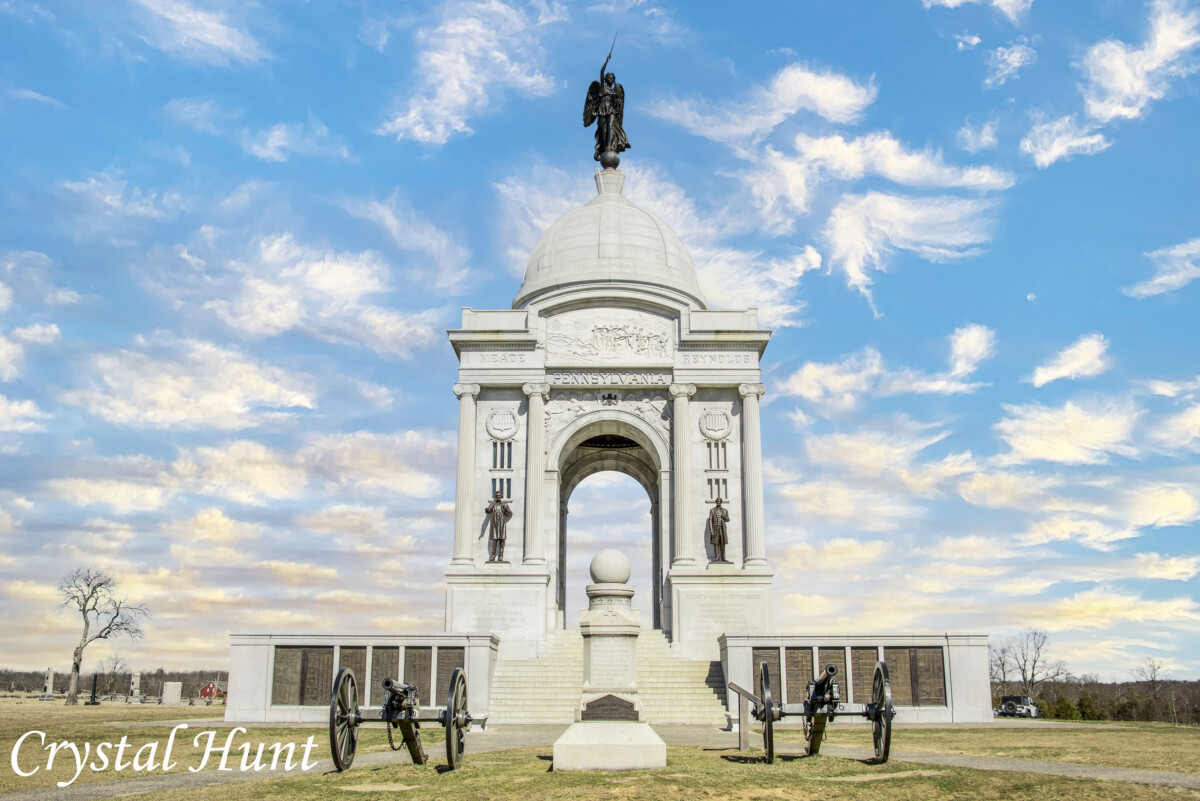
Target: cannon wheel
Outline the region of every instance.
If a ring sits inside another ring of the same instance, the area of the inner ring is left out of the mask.
[[[451,677],[445,712],[446,747],[449,768],[453,770],[461,766],[465,746],[464,733],[468,725],[467,690],[463,668],[455,668]]]
[[[331,695],[329,728],[331,750],[336,770],[340,772],[349,769],[355,759],[358,735],[359,709],[356,683],[353,672],[349,667],[342,667],[335,678]]]
[[[875,714],[872,724],[873,742],[876,761],[882,764],[889,760],[892,728],[892,720],[895,714],[893,706],[888,669],[884,661],[879,661],[875,668],[872,686],[872,702],[875,708]]]
[[[761,662],[760,667],[760,675],[763,710],[763,730],[765,761],[769,764],[774,763],[774,744],[773,725],[775,713],[771,689],[769,669],[767,662]]]

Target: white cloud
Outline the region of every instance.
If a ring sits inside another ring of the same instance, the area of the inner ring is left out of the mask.
[[[1044,505],[1047,500],[1047,492],[1059,484],[1058,479],[1030,474],[1003,472],[990,473],[981,471],[974,473],[958,485],[959,495],[967,502],[973,505],[989,508],[1012,508],[1027,509]]]
[[[1147,280],[1122,290],[1128,296],[1140,299],[1180,289],[1200,277],[1200,237],[1173,246],[1153,251],[1145,255],[1155,263],[1156,271],[1153,277]]]
[[[63,107],[64,103],[54,98],[26,88],[17,87],[8,90],[8,96],[14,99],[39,103],[56,107]]]
[[[1062,514],[1050,517],[1036,522],[1024,533],[1017,538],[1022,545],[1035,545],[1063,541],[1076,541],[1085,546],[1100,551],[1111,551],[1113,547],[1111,543],[1139,536],[1136,528],[1115,526],[1102,521]]]
[[[117,479],[90,478],[51,479],[47,487],[62,500],[77,506],[107,505],[120,514],[156,510],[163,506],[174,493],[165,481],[163,484]]]
[[[291,154],[304,156],[321,157],[348,160],[352,158],[347,147],[340,137],[332,134],[324,123],[310,115],[308,122],[286,124],[280,123],[256,133],[242,132],[241,145],[245,152],[261,160],[281,163],[287,161]]]
[[[161,196],[157,193],[130,186],[117,169],[110,168],[106,171],[94,174],[84,180],[61,182],[61,187],[71,193],[79,207],[72,231],[75,235],[104,233],[116,226],[124,225],[131,221],[161,221],[169,218],[182,206],[183,200],[177,192],[167,192]]]
[[[1035,626],[1053,632],[1077,629],[1106,629],[1119,622],[1132,622],[1137,623],[1194,621],[1200,619],[1196,601],[1189,598],[1179,598],[1156,601],[1145,600],[1140,595],[1120,593],[1098,587],[1057,601],[1038,603],[1027,610],[1026,619]]]
[[[79,295],[72,291],[56,287],[49,278],[54,266],[52,260],[43,253],[35,251],[10,251],[0,255],[0,268],[12,283],[12,287],[0,283],[0,311],[7,309],[12,302],[14,295],[22,296],[26,303],[38,303],[50,306],[70,305],[79,301]]]
[[[37,421],[47,419],[50,415],[42,411],[33,401],[8,399],[5,395],[0,395],[0,432],[28,432],[41,430],[43,426]]]
[[[1177,484],[1166,483],[1162,484],[1150,484],[1128,491],[1123,501],[1124,511],[1131,524],[1138,527],[1151,526],[1158,528],[1186,525],[1200,518],[1200,493],[1195,488]]]
[[[1026,136],[1020,143],[1020,151],[1033,158],[1036,166],[1043,169],[1062,159],[1081,154],[1092,155],[1108,148],[1112,143],[1091,125],[1077,125],[1075,115],[1071,114],[1048,122],[1041,122],[1034,125]]]
[[[123,350],[91,356],[91,386],[64,392],[61,399],[111,423],[153,428],[213,428],[229,430],[249,428],[266,420],[291,417],[291,413],[277,410],[315,407],[316,393],[308,380],[208,342],[163,340],[146,344],[154,353]]]
[[[241,109],[227,109],[212,99],[196,98],[178,98],[170,100],[163,108],[168,116],[201,132],[216,136],[222,134],[229,124],[243,115]]]
[[[298,520],[304,527],[321,534],[350,534],[360,536],[375,536],[383,533],[386,528],[386,511],[385,507],[348,504],[334,504],[302,517]]]
[[[719,102],[700,99],[665,99],[652,103],[647,110],[651,115],[680,126],[692,133],[716,141],[730,143],[758,139],[801,110],[810,111],[831,122],[848,123],[857,121],[865,110],[874,100],[877,93],[872,81],[862,85],[843,75],[829,71],[815,71],[802,64],[791,64],[781,69],[766,86],[755,87],[744,100]]]
[[[12,341],[0,334],[0,380],[10,381],[16,378],[20,371],[20,367],[24,360],[24,349],[21,344]]]
[[[1001,456],[1001,463],[1017,463],[1039,460],[1070,464],[1098,464],[1106,462],[1108,454],[1135,455],[1136,451],[1128,443],[1141,410],[1130,403],[1100,402],[1087,405],[1068,402],[1059,409],[1038,405],[1004,405],[1009,416],[993,426],[1010,448],[1010,453]]]
[[[1034,0],[921,0],[927,10],[935,5],[953,9],[969,4],[987,3],[1002,13],[1014,24],[1018,23],[1031,7]]]
[[[306,586],[313,581],[324,581],[337,579],[338,574],[336,569],[305,563],[283,560],[270,560],[259,562],[256,566],[270,571],[275,578],[287,584]]]
[[[1185,449],[1200,450],[1200,404],[1194,404],[1181,411],[1164,419],[1151,430],[1152,437],[1167,447],[1173,449]]]
[[[995,120],[989,120],[978,127],[971,126],[970,120],[966,120],[957,135],[956,140],[960,148],[970,153],[974,154],[985,150],[994,148],[998,145],[997,124]]]
[[[434,224],[423,218],[412,205],[394,193],[386,202],[370,200],[351,200],[346,203],[347,210],[355,216],[374,222],[386,231],[397,247],[406,252],[421,254],[428,257],[420,262],[429,266],[410,270],[410,280],[424,284],[431,282],[434,287],[441,289],[460,287],[471,275],[468,264],[471,254],[470,250]]]
[[[778,387],[781,394],[800,397],[814,404],[836,411],[847,411],[856,407],[861,396],[869,394],[884,396],[904,394],[952,394],[969,393],[985,384],[967,382],[963,380],[975,371],[981,362],[993,356],[995,349],[995,332],[977,323],[954,330],[950,337],[950,351],[947,370],[939,373],[925,373],[908,368],[889,370],[878,351],[869,347],[836,363],[806,362]]]
[[[1150,103],[1165,96],[1173,78],[1186,76],[1196,70],[1196,63],[1186,57],[1200,42],[1200,12],[1189,10],[1181,0],[1154,0],[1150,5],[1150,32],[1141,48],[1135,48],[1115,40],[1106,40],[1091,46],[1083,61],[1088,83],[1084,90],[1086,111],[1090,117],[1104,123],[1117,119],[1136,119],[1141,117]]]
[[[295,329],[329,342],[362,345],[380,353],[406,358],[435,340],[434,312],[405,313],[371,303],[366,298],[392,291],[390,268],[375,251],[341,252],[302,245],[290,234],[261,237],[254,252],[244,261],[231,261],[227,265],[235,281],[230,299],[210,300],[203,305],[228,325],[252,337],[275,336]],[[206,275],[207,295],[212,296],[213,275]]]
[[[453,437],[409,431],[399,434],[378,434],[367,432],[320,436],[297,454],[297,461],[312,475],[322,478],[331,485],[381,490],[407,497],[432,497],[441,490],[441,477],[452,475],[455,468],[456,445]]]
[[[171,466],[172,475],[191,492],[207,496],[225,498],[245,504],[263,505],[266,501],[299,497],[308,483],[308,476],[304,469],[291,463],[261,443],[248,440],[238,440],[218,446],[208,446],[182,451],[179,457]]]
[[[783,552],[779,565],[780,572],[791,572],[806,576],[822,571],[843,571],[849,568],[860,569],[876,564],[891,551],[891,544],[882,540],[870,540],[866,541],[847,538],[833,538],[814,543],[804,543],[788,546]]]
[[[183,544],[199,542],[209,545],[224,546],[235,546],[260,537],[264,529],[261,525],[248,523],[229,518],[222,509],[211,507],[199,511],[194,517],[169,524],[164,528]]]
[[[857,483],[827,480],[784,485],[779,491],[790,507],[802,520],[820,520],[873,532],[893,530],[921,516],[922,510],[911,504],[904,495],[888,492],[875,488],[864,487]]]
[[[540,66],[540,22],[522,10],[496,0],[483,0],[479,2],[457,2],[446,5],[438,27],[418,30],[415,35],[418,79],[415,86],[406,87],[396,104],[398,109],[377,129],[378,133],[435,145],[445,144],[453,135],[474,133],[467,121],[472,117],[493,110],[511,90],[535,96],[548,96],[556,88],[553,78],[542,73]]]
[[[908,251],[928,261],[939,262],[965,258],[979,254],[981,246],[991,239],[991,222],[987,214],[994,204],[989,201],[942,196],[928,197],[906,197],[871,191],[864,195],[845,195],[834,209],[824,229],[824,235],[832,250],[830,264],[845,273],[848,284],[870,299],[871,271],[885,271],[889,255],[894,250]]]
[[[1026,44],[1018,42],[1012,45],[999,47],[989,53],[988,58],[988,72],[983,83],[986,88],[995,88],[1003,85],[1010,79],[1017,77],[1020,70],[1034,63],[1037,57],[1037,53],[1033,48]]]
[[[964,34],[955,35],[955,39],[957,43],[956,47],[959,52],[973,49],[982,42],[982,38],[975,34],[964,33]]]
[[[232,62],[255,64],[270,55],[251,34],[231,21],[226,13],[201,9],[182,0],[133,0],[148,13],[144,18],[149,35],[147,41],[159,49],[186,59],[225,66]]]
[[[1036,387],[1041,387],[1053,381],[1065,378],[1070,379],[1100,375],[1111,367],[1112,362],[1107,353],[1108,341],[1100,332],[1083,336],[1036,369],[1030,378],[1026,379]]]
[[[22,343],[38,345],[51,345],[60,338],[60,331],[56,324],[34,324],[28,326],[16,328],[11,332],[14,339]]]

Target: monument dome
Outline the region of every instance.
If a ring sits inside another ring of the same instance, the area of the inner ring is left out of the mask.
[[[695,268],[682,242],[660,219],[630,202],[621,192],[625,174],[615,170],[603,170],[596,173],[597,196],[585,205],[568,213],[551,225],[534,247],[527,263],[523,281],[512,308],[519,309],[549,292],[574,286],[606,285],[639,289],[654,288],[668,290],[693,308],[706,309],[706,303],[699,287]]]

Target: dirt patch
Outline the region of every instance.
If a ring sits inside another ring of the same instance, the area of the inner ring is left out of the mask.
[[[348,792],[395,792],[412,790],[421,787],[417,784],[412,786],[394,783],[388,784],[368,784],[348,786],[342,786],[338,789]]]

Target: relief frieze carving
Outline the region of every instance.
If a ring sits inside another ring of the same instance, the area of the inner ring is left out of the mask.
[[[654,314],[628,309],[589,309],[562,313],[547,320],[546,351],[548,360],[559,363],[594,364],[619,361],[627,364],[668,362],[673,358],[675,344],[674,326],[672,321]]]
[[[666,393],[661,391],[629,390],[578,391],[552,390],[545,411],[546,446],[547,452],[556,435],[568,425],[583,415],[600,409],[624,411],[636,415],[651,425],[669,442],[671,425],[671,405]]]

